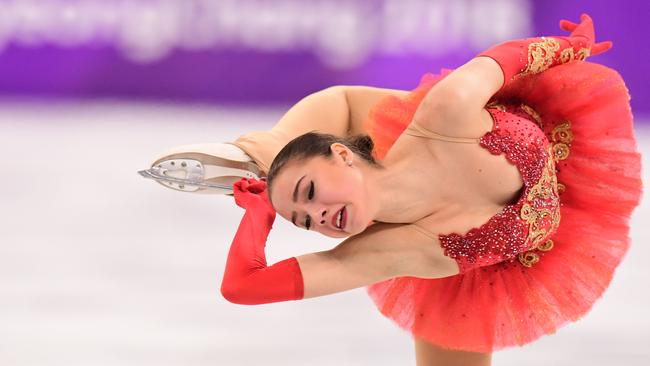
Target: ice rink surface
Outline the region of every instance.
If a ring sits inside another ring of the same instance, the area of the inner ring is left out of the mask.
[[[281,108],[247,110],[211,106],[183,106],[105,102],[49,103],[3,101],[0,110],[0,366],[54,366],[153,365],[157,366],[324,365],[415,365],[415,356],[411,337],[380,314],[362,288],[325,297],[255,306],[233,305],[221,297],[219,289],[229,246],[243,212],[230,197],[201,195],[172,191],[139,176],[135,171],[146,168],[160,152],[172,146],[193,143],[230,141],[248,131],[269,129],[285,110]],[[611,286],[586,317],[526,346],[497,352],[493,357],[493,365],[646,365],[650,363],[650,297],[648,293],[650,244],[650,205],[647,195],[631,219],[632,248],[617,271]],[[293,228],[291,224],[278,217],[266,248],[268,264],[293,256],[333,247],[339,241]],[[640,149],[644,156],[644,183],[649,179],[650,123],[636,123]]]

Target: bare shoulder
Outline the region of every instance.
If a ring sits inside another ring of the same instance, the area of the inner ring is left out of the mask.
[[[492,116],[485,108],[474,114],[468,114],[460,112],[457,115],[441,113],[439,118],[432,116],[423,120],[416,119],[423,127],[439,134],[446,136],[464,138],[469,138],[478,139],[493,129],[494,121]],[[459,144],[452,144],[444,146],[455,146]]]
[[[414,115],[414,119],[422,126],[440,134],[455,137],[477,138],[481,136],[492,128],[492,119],[485,107],[489,100],[501,86],[503,82],[503,76],[499,65],[492,59],[485,57],[477,57],[455,70],[435,85],[427,94]]]

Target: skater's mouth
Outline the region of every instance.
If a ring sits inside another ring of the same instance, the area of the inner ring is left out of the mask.
[[[332,225],[336,228],[340,230],[342,230],[345,228],[347,219],[347,211],[344,205],[332,218]]]

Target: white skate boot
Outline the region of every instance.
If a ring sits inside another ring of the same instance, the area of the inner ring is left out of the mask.
[[[230,143],[208,143],[177,146],[166,151],[153,163],[149,169],[138,171],[141,176],[154,180],[164,186],[178,191],[211,194],[233,194],[232,185],[242,177],[260,179],[263,173],[251,157],[238,147]]]

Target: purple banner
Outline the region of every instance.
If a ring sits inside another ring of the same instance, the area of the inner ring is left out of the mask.
[[[607,53],[589,59],[616,69],[624,76],[632,95],[633,110],[637,113],[650,113],[649,75],[642,67],[650,52],[642,30],[644,14],[650,13],[650,3],[643,1],[539,1],[515,0],[483,1],[473,0],[353,1],[349,0],[311,1],[280,0],[272,2],[191,0],[183,1],[106,0],[102,2],[77,0],[42,2],[0,1],[0,95],[7,96],[91,98],[101,97],[219,103],[291,103],[314,91],[336,84],[357,84],[409,89],[415,86],[423,73],[457,67],[485,48],[505,40],[530,36],[567,34],[559,29],[558,22],[561,18],[577,21],[581,12],[588,12],[595,21],[598,40],[613,40],[614,48]]]

